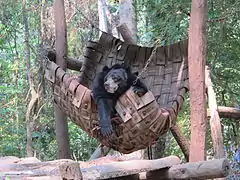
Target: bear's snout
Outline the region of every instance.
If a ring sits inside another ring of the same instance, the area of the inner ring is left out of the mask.
[[[109,80],[108,78],[106,82],[104,82],[104,86],[107,92],[111,93],[115,93],[113,92],[117,91],[118,87],[118,84],[111,78],[109,78]]]

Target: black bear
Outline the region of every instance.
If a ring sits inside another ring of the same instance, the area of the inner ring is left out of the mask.
[[[98,73],[95,78],[93,82],[92,93],[93,99],[97,106],[100,126],[101,130],[101,135],[106,138],[112,134],[113,130],[111,122],[111,118],[115,113],[115,108],[114,108],[119,97],[125,93],[132,85],[133,91],[139,96],[144,95],[148,90],[144,83],[139,79],[134,83],[137,77],[138,73],[132,73],[130,67],[124,67],[124,65],[116,64],[109,68],[106,65],[103,69],[102,72]]]

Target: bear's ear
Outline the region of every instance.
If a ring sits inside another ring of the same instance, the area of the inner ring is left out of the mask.
[[[123,68],[122,64],[115,64],[110,68],[113,69],[119,69]]]
[[[104,66],[102,70],[103,71],[109,71],[109,68],[106,66]]]

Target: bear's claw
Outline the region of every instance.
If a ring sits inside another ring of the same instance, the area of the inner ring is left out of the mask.
[[[133,88],[134,93],[136,94],[140,97],[144,95],[144,93],[145,95],[147,91],[145,89],[136,87],[135,85]]]
[[[102,126],[100,130],[103,137],[108,137],[113,133],[113,129],[111,125],[103,127]]]

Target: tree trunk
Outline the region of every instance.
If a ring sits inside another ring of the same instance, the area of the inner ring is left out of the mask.
[[[137,41],[137,30],[136,15],[134,5],[133,6],[134,1],[132,0],[120,0],[120,24],[122,24],[126,23],[126,24],[129,29],[131,33],[131,36],[136,43]]]
[[[66,70],[67,65],[65,61],[64,57],[67,56],[67,31],[65,15],[64,2],[64,0],[55,0],[53,5],[54,9],[55,24],[56,40],[56,47],[55,45],[56,51],[56,62],[62,69]],[[68,128],[67,117],[65,113],[54,103],[54,113],[56,124],[56,135],[58,146],[58,158],[62,159],[66,159],[71,158],[70,152],[69,141]]]
[[[40,42],[42,45],[45,44],[45,39],[43,38],[47,37],[44,30],[45,29],[44,18],[46,10],[46,0],[42,0],[41,5],[41,12],[40,17],[41,25],[40,23],[41,28],[40,33]],[[43,58],[39,58],[40,63],[39,74],[39,78],[41,83],[43,95],[45,95],[46,88],[45,86],[46,82],[45,84],[44,71],[44,60]]]
[[[29,36],[29,31],[27,15],[26,8],[26,2],[27,1],[23,0],[23,14],[24,32],[24,37],[26,48],[26,58],[27,72],[27,76],[30,88],[30,92],[33,88],[33,77],[31,73],[31,69],[30,54]],[[26,146],[27,151],[27,155],[28,157],[32,157],[33,155],[32,138],[32,123],[30,117],[30,111],[27,110],[30,108],[27,108],[26,118],[26,122],[27,140],[27,148]],[[31,103],[29,103],[28,107],[29,107]]]
[[[205,94],[206,90],[205,85],[205,75],[206,53],[206,10],[207,4],[206,0],[192,0],[191,13],[189,33],[188,59],[189,69],[189,82],[190,92],[191,126],[190,158],[189,156],[190,162],[199,161],[205,159],[205,149],[206,127],[206,103]]]
[[[46,37],[44,32],[45,32],[44,24],[46,23],[44,23],[46,8],[46,0],[42,0],[41,3],[41,10],[40,19],[41,23],[40,21],[41,25],[40,38],[40,42],[43,43],[44,42],[44,38]]]
[[[107,20],[106,11],[107,7],[106,0],[98,0],[98,5],[99,21],[99,27],[101,31],[108,32]],[[101,36],[101,32],[99,32],[99,36]]]

